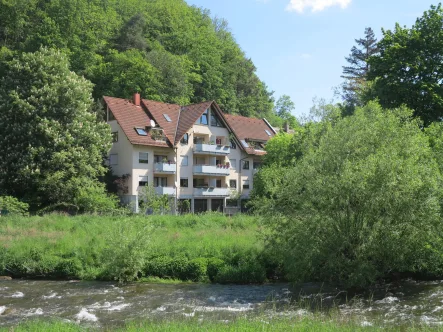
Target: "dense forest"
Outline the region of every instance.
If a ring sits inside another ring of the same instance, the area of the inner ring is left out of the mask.
[[[210,15],[209,11],[188,5],[182,0],[14,0],[0,2],[0,44],[2,56],[25,52],[36,52],[42,47],[59,49],[68,56],[71,70],[94,83],[93,96],[97,99],[105,95],[127,98],[138,90],[144,98],[180,104],[196,103],[206,100],[216,100],[225,112],[247,116],[266,117],[272,121],[276,116],[272,94],[258,77],[253,62],[247,58],[230,32],[226,21]]]

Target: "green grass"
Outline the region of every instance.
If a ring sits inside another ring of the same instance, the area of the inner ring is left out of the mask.
[[[254,217],[243,215],[230,218],[219,214],[188,215],[182,216],[141,216],[121,217],[93,216],[87,215],[72,217],[53,214],[40,217],[12,217],[0,218],[0,275],[9,275],[15,277],[54,279],[112,280],[129,281],[142,279],[150,281],[160,278],[167,280],[183,280],[246,283],[266,281],[266,277],[278,273],[278,263],[272,253],[265,252],[262,241],[258,237],[259,225]]]
[[[200,331],[290,331],[304,331],[308,332],[327,331],[335,332],[372,331],[443,331],[443,327],[430,327],[425,325],[421,326],[393,327],[362,326],[361,322],[349,320],[342,320],[334,318],[327,318],[320,316],[296,318],[276,318],[270,319],[266,317],[253,319],[239,318],[232,322],[214,321],[199,321],[195,319],[164,321],[152,321],[134,322],[130,323],[124,327],[116,328],[105,328],[101,330],[122,332],[155,331],[181,332]],[[23,332],[27,331],[38,332],[56,332],[60,331],[75,332],[79,332],[95,330],[94,328],[58,321],[28,321],[13,327],[4,328],[0,328],[0,332]]]

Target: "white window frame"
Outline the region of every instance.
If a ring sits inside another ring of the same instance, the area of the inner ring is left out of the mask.
[[[148,164],[149,162],[149,153],[147,152],[139,152],[139,154],[138,158],[139,164]],[[146,159],[142,158],[143,154],[146,154]],[[142,162],[141,160],[145,160],[147,162]]]

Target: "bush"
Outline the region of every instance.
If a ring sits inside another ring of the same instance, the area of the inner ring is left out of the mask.
[[[297,282],[317,280],[331,282],[347,287],[366,287],[393,273],[429,273],[435,276],[439,274],[443,265],[443,244],[439,237],[443,232],[443,225],[441,221],[442,177],[427,138],[422,130],[422,124],[411,117],[412,112],[406,109],[384,110],[374,102],[357,110],[355,114],[339,121],[322,136],[317,147],[307,151],[295,165],[289,168],[272,196],[257,198],[255,205],[263,212],[265,224],[270,231],[267,235],[268,244],[284,258],[284,266],[290,279]]]
[[[212,258],[208,260],[207,270],[207,274],[210,281],[213,282],[215,281],[219,271],[227,264],[222,260],[218,258]]]
[[[207,277],[207,272],[208,260],[205,258],[198,258],[191,260],[188,262],[187,273],[187,280],[198,282],[196,281],[203,281],[208,278]]]
[[[242,284],[257,283],[262,283],[266,281],[266,271],[264,267],[257,261],[248,257],[248,259],[243,260],[239,261],[238,265],[226,265],[221,267],[216,275],[214,279],[215,282],[223,284],[230,283]]]
[[[0,196],[0,216],[4,213],[15,215],[21,215],[23,216],[28,215],[29,205],[26,203],[21,202],[17,199],[11,196]]]

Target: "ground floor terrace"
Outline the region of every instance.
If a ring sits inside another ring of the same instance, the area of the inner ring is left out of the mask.
[[[213,212],[220,212],[229,215],[233,215],[242,212],[247,212],[248,208],[247,204],[250,198],[242,198],[238,200],[233,200],[226,197],[179,197],[177,198],[170,194],[169,198],[171,210],[167,213],[176,214],[196,213]],[[135,196],[127,196],[122,198],[122,202],[129,205],[138,213],[144,213],[140,209],[142,198]]]

